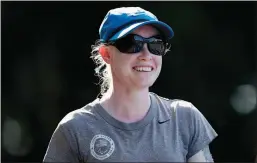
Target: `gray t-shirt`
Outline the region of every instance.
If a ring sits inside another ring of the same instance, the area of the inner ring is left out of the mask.
[[[115,119],[106,112],[99,103],[99,98],[83,107],[67,114],[59,123],[53,134],[44,157],[43,162],[186,162],[189,158],[208,145],[217,135],[217,134],[199,110],[190,103],[182,100],[170,100],[159,96],[150,92],[151,102],[150,108],[144,119],[134,123],[124,123]]]

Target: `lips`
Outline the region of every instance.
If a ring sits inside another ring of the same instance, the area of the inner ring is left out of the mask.
[[[132,68],[135,70],[141,72],[151,72],[153,69],[153,67],[149,66],[136,66]]]

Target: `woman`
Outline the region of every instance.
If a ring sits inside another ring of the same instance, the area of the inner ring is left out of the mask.
[[[211,126],[201,113],[189,102],[181,100],[171,100],[162,97],[149,91],[149,87],[153,85],[160,73],[162,65],[162,56],[166,54],[169,48],[166,42],[174,36],[173,31],[170,26],[160,21],[150,12],[138,7],[124,7],[110,10],[105,17],[100,27],[100,39],[93,48],[92,53],[92,57],[97,65],[96,71],[102,81],[101,90],[101,97],[83,107],[68,114],[61,120],[53,134],[43,161],[46,162],[137,162],[209,162],[213,160],[209,150],[209,145],[217,135]]]

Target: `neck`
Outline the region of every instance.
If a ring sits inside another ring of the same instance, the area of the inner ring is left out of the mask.
[[[116,86],[105,95],[103,97],[100,102],[104,109],[111,115],[116,119],[127,123],[135,122],[140,120],[143,119],[147,112],[150,107],[150,103],[151,103],[149,95],[149,90],[148,88],[140,90],[134,90],[128,89],[123,86],[118,87]]]

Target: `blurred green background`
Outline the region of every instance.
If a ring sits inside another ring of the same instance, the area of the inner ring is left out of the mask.
[[[129,6],[139,6],[153,12],[161,20],[171,25],[175,33],[172,43],[172,49],[164,58],[163,68],[160,76],[151,90],[162,96],[169,98],[183,99],[192,102],[205,116],[220,136],[210,146],[214,158],[216,162],[234,161],[239,162],[246,161],[253,161],[257,151],[257,39],[257,2],[252,2],[159,2],[97,2],[46,2],[13,2],[1,1],[1,33],[2,39],[1,43],[2,77],[1,109],[2,113],[1,120],[1,134],[2,162],[21,162],[42,161],[43,157],[52,134],[59,121],[69,112],[79,108],[95,99],[99,91],[98,79],[94,74],[94,64],[90,58],[91,45],[99,38],[98,31],[100,25],[107,12],[114,7]]]

